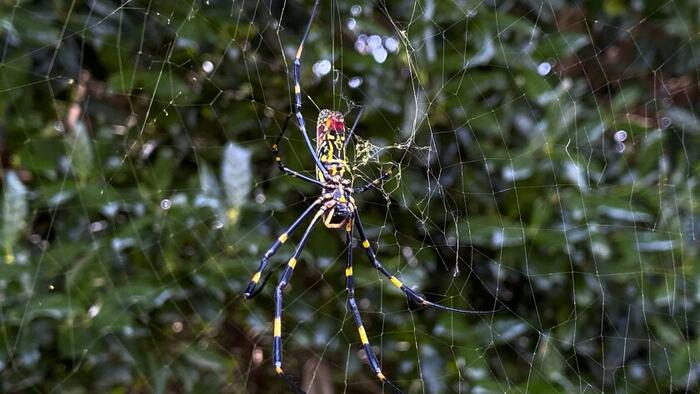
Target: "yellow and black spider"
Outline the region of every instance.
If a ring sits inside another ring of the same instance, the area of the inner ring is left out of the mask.
[[[272,147],[275,159],[282,172],[314,184],[322,188],[322,194],[278,238],[263,256],[257,271],[252,277],[244,293],[245,297],[249,299],[258,294],[268,276],[261,282],[261,277],[272,256],[307,216],[316,211],[292,255],[285,266],[274,292],[275,312],[273,324],[273,364],[276,374],[284,378],[288,385],[296,392],[304,393],[282,369],[282,326],[281,321],[283,302],[283,290],[289,282],[298,259],[314,226],[322,219],[324,225],[329,229],[345,229],[347,249],[347,264],[345,268],[346,288],[348,295],[348,305],[353,315],[362,345],[373,372],[379,379],[397,392],[402,393],[400,389],[385,377],[369,342],[354,295],[352,256],[352,230],[356,229],[363,248],[375,268],[389,279],[391,283],[405,293],[409,300],[420,305],[466,314],[487,314],[495,311],[475,311],[452,308],[429,301],[422,295],[403,284],[398,278],[387,271],[377,258],[374,250],[366,236],[352,195],[361,193],[382,182],[391,172],[386,172],[372,182],[358,188],[352,187],[352,178],[345,154],[346,149],[361,115],[361,110],[351,130],[346,133],[343,115],[339,112],[326,109],[320,111],[317,122],[315,151],[308,136],[301,111],[302,107],[300,79],[301,69],[301,55],[320,0],[315,0],[311,15],[295,57],[293,70],[295,105],[294,114],[306,145],[315,162],[316,168],[316,179],[304,175],[285,166],[279,154],[278,145],[284,134],[290,117],[288,117],[276,142]]]

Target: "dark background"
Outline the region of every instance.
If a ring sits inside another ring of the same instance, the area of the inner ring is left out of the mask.
[[[397,170],[382,188],[356,197],[369,235],[386,267],[432,299],[450,306],[494,311],[478,317],[415,308],[356,251],[354,260],[357,291],[368,334],[388,376],[407,392],[681,392],[697,390],[700,374],[698,217],[700,21],[694,1],[427,1],[322,2],[305,47],[303,69],[304,114],[312,136],[319,107],[343,111],[352,124],[360,106],[365,107],[350,154],[359,185],[393,165]],[[311,1],[40,1],[0,0],[0,146],[2,190],[0,293],[0,388],[6,392],[283,392],[287,388],[271,367],[272,284],[251,302],[240,296],[266,248],[318,193],[315,187],[279,174],[269,149],[291,107],[290,64],[310,13]],[[307,246],[286,294],[283,324],[285,369],[314,392],[380,392],[382,388],[367,365],[350,315],[345,311],[342,235],[318,227]],[[313,165],[295,126],[281,145],[286,163],[313,177]],[[286,244],[273,259],[273,267],[285,262],[293,248]]]

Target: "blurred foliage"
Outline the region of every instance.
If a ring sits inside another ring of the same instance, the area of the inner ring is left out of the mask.
[[[366,108],[357,130],[362,142],[354,147],[360,184],[393,162],[399,169],[383,188],[358,198],[364,222],[387,267],[434,299],[455,306],[492,310],[497,298],[505,309],[482,317],[410,309],[403,296],[356,254],[356,281],[367,332],[380,355],[385,373],[407,392],[636,392],[697,390],[700,376],[698,216],[700,23],[694,1],[403,1],[323,3],[305,48],[303,68],[304,114],[312,126],[319,106],[345,111],[352,122],[359,106]],[[247,303],[240,296],[265,249],[318,193],[314,186],[279,175],[269,149],[290,107],[290,62],[309,16],[311,2],[161,1],[0,1],[0,152],[2,163],[2,265],[0,271],[0,379],[4,392],[283,392],[286,388],[270,366],[272,303],[271,286]],[[381,392],[366,363],[345,305],[343,241],[337,233],[318,229],[310,240],[286,297],[284,321],[285,368],[303,382],[330,380],[336,392]],[[282,146],[286,162],[312,176],[313,165],[295,128]],[[381,63],[365,51],[374,34],[384,39],[386,60]],[[313,73],[313,65],[323,58],[332,61],[332,71],[323,77]],[[286,245],[272,261],[282,263],[292,250]]]

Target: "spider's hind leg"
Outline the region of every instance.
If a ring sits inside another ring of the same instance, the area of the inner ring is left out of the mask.
[[[298,259],[314,227],[325,211],[322,206],[314,216],[299,242],[292,256],[289,260],[280,278],[274,294],[275,311],[273,325],[273,345],[272,349],[273,357],[273,364],[276,374],[282,377],[289,386],[293,390],[297,393],[303,393],[303,391],[295,384],[290,376],[285,373],[282,367],[282,328],[281,319],[283,307],[283,291],[291,279],[292,274]]]
[[[420,305],[458,313],[475,315],[492,314],[498,310],[467,310],[445,306],[428,300],[420,293],[411,289],[402,283],[396,276],[391,274],[381,263],[376,256],[375,252],[366,236],[358,214],[356,213],[355,218],[355,222],[362,244],[362,246],[368,256],[374,267],[390,280],[391,283],[405,294],[408,299]]]
[[[364,327],[357,303],[355,298],[354,289],[352,255],[352,226],[348,226],[346,230],[347,258],[347,264],[345,269],[346,285],[346,289],[348,293],[348,306],[352,313],[362,344],[363,349],[366,355],[373,372],[382,382],[386,384],[398,393],[403,393],[400,389],[383,375],[379,362],[373,351]]]
[[[243,295],[248,299],[251,299],[259,293],[267,279],[267,276],[258,288],[263,272],[269,263],[269,259],[274,255],[281,245],[285,243],[290,235],[299,225],[320,203],[322,199],[317,199],[296,219],[284,233],[282,233],[269,249],[265,253],[262,258],[258,269],[251,279]]]

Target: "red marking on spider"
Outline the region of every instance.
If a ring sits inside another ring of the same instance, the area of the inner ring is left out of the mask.
[[[335,131],[336,133],[340,133],[344,132],[345,128],[344,120],[342,118],[338,119],[332,118],[330,122],[330,129],[331,131]]]

